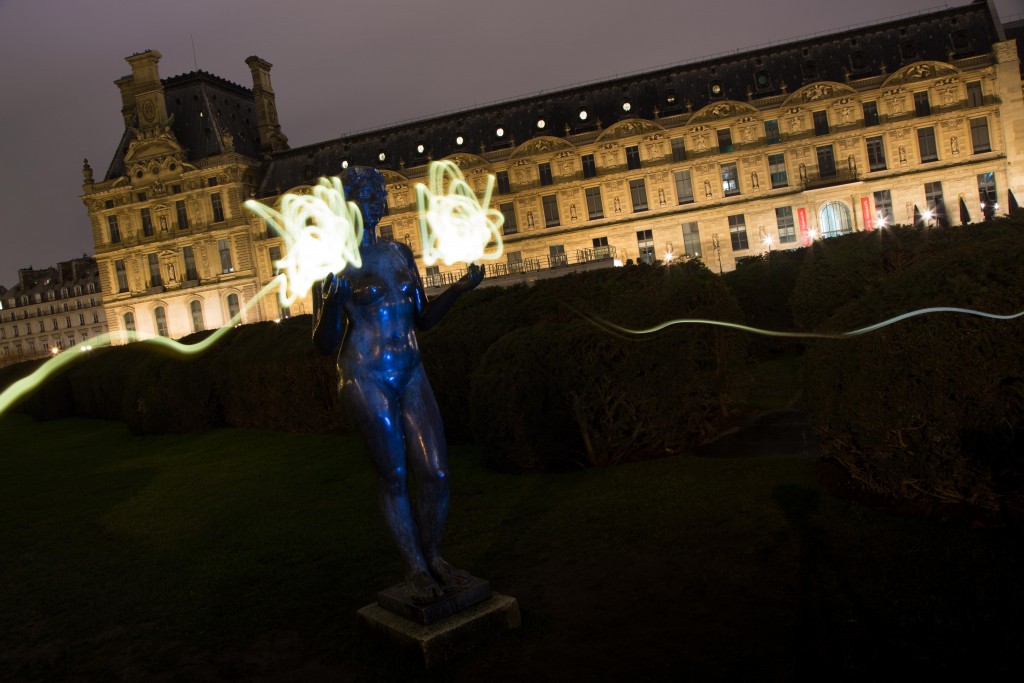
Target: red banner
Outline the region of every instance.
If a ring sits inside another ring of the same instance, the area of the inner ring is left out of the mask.
[[[861,199],[861,205],[865,231],[874,231],[873,216],[869,198],[865,197]]]
[[[810,246],[810,239],[808,233],[807,214],[805,208],[799,208],[797,214],[801,240],[803,246]]]

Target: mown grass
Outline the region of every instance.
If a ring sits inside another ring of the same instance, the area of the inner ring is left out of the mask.
[[[1023,653],[1019,615],[1024,602],[1024,547],[1015,533],[896,518],[828,497],[816,482],[813,463],[798,459],[703,459],[679,457],[561,475],[508,475],[487,470],[486,453],[465,447],[452,449],[453,501],[445,555],[521,601],[523,627],[427,675],[389,654],[360,631],[353,613],[401,575],[397,556],[378,516],[374,475],[356,443],[339,437],[236,430],[156,437],[131,436],[121,423],[71,419],[39,424],[17,413],[0,419],[0,678],[15,680],[789,680],[806,677],[878,678],[932,672],[1007,675]]]

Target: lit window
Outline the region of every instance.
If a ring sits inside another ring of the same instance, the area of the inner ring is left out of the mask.
[[[234,272],[230,249],[229,240],[227,239],[220,239],[218,242],[218,248],[222,269],[222,273],[229,273]]]
[[[740,215],[728,216],[728,220],[732,249],[737,251],[749,249],[744,217],[741,213]]]
[[[784,154],[768,155],[771,186],[773,189],[788,186],[788,180]]]
[[[639,255],[639,260],[650,265],[656,261],[656,257],[652,230],[642,230],[636,232]]]
[[[796,241],[796,235],[792,209],[791,207],[779,207],[775,209],[779,238],[779,243],[792,243]]]
[[[697,222],[690,222],[682,224],[682,229],[684,244],[684,249],[687,257],[694,258],[700,257],[700,240],[698,226]]]
[[[726,196],[731,196],[740,194],[737,167],[735,163],[722,164],[720,168],[722,181],[723,191]]]

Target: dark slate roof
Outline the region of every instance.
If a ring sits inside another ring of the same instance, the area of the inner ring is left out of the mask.
[[[252,90],[203,71],[195,71],[162,80],[167,111],[174,119],[171,129],[179,142],[185,149],[190,162],[223,153],[221,134],[226,130],[232,133],[235,151],[254,158],[260,158],[260,147]],[[115,155],[106,173],[105,180],[113,180],[125,174],[124,156],[132,137],[131,131],[125,130]]]
[[[1024,73],[1024,19],[1019,19],[1003,25],[1003,29],[1007,39],[1015,39],[1019,58],[1021,65],[1022,73]]]
[[[42,293],[52,290],[58,293],[62,287],[72,290],[75,285],[81,285],[84,292],[86,284],[93,283],[96,292],[101,292],[97,262],[91,256],[59,263],[58,266],[39,269],[28,268],[19,270],[19,282],[6,291],[0,286],[0,293],[8,297],[20,298],[23,294],[31,296],[37,292]]]
[[[539,135],[562,136],[594,129],[599,119],[604,128],[623,118],[655,119],[655,107],[663,117],[698,110],[714,101],[762,98],[794,91],[804,85],[819,81],[845,82],[894,72],[909,63],[929,60],[944,61],[988,53],[1000,36],[985,1],[978,0],[971,4],[763,48],[720,56],[682,65],[590,84],[344,137],[275,154],[259,191],[260,196],[271,196],[324,175],[339,174],[342,160],[401,172],[402,165],[415,166],[459,152],[475,154],[521,143]],[[578,118],[581,108],[589,113],[585,123]],[[547,122],[543,131],[536,128],[538,117]],[[627,114],[621,107],[626,99],[633,105]],[[711,92],[715,83],[722,87],[719,96]],[[502,139],[494,134],[499,126],[506,132]],[[417,155],[416,146],[424,143],[425,153]],[[388,157],[383,163],[377,157],[382,150]],[[465,138],[462,147],[456,144],[457,135]]]

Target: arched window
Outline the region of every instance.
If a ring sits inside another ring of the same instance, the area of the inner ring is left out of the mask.
[[[239,303],[239,299],[237,294],[232,293],[228,295],[227,300],[229,315],[229,319],[232,319],[238,315],[240,310]]]
[[[82,290],[80,285],[75,285],[74,288],[74,292],[75,296],[79,296],[82,294]]]
[[[852,219],[849,208],[842,202],[834,201],[828,203],[822,207],[819,213],[819,220],[822,238],[834,237],[841,234],[852,233]]]
[[[130,332],[135,332],[136,328],[134,315],[131,311],[124,314],[124,319],[125,329]]]
[[[205,328],[203,316],[202,305],[200,301],[195,300],[190,303],[190,308],[192,319],[192,324],[193,332],[199,332],[204,330]]]
[[[161,305],[155,309],[154,313],[157,331],[160,336],[168,337],[169,336],[168,332],[165,309]]]

